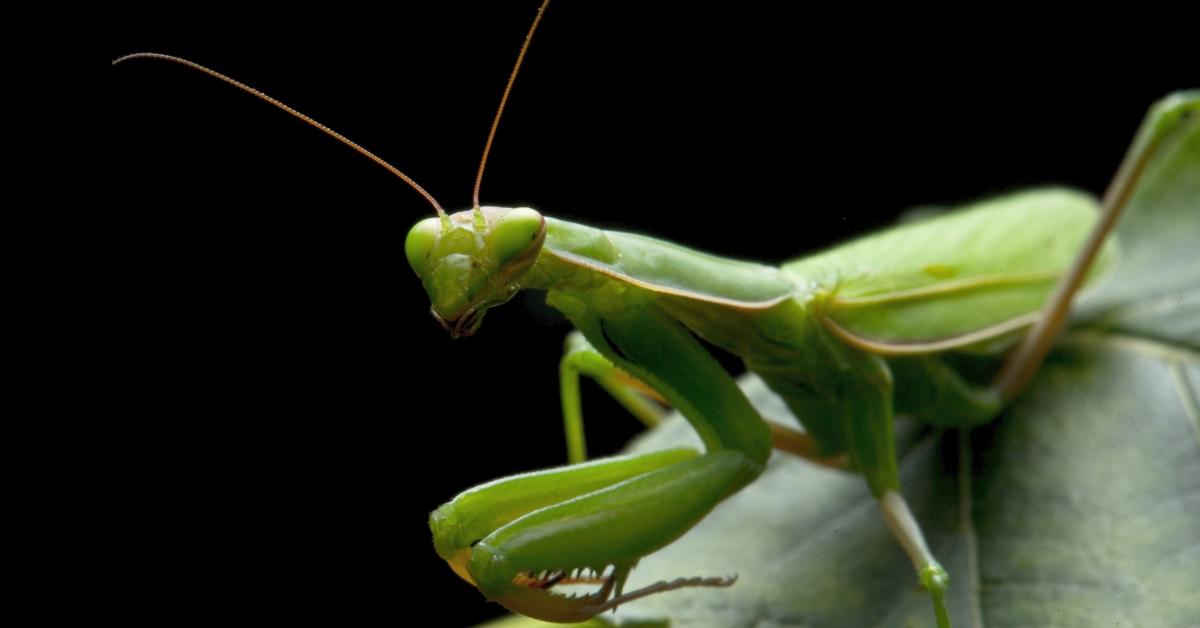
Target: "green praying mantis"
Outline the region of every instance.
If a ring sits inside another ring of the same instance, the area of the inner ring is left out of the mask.
[[[582,620],[640,597],[682,587],[729,587],[731,579],[696,573],[631,592],[623,584],[639,559],[678,538],[725,498],[756,478],[772,449],[862,474],[931,598],[939,626],[950,622],[941,600],[950,579],[924,544],[918,522],[908,513],[897,478],[890,418],[902,411],[938,426],[967,426],[990,420],[1032,375],[1081,282],[1107,264],[1114,246],[1104,240],[1154,146],[1197,109],[1197,96],[1191,94],[1165,100],[1152,110],[1100,210],[1083,196],[1060,190],[1035,191],[982,203],[949,216],[895,229],[777,268],[716,258],[643,236],[605,231],[551,218],[532,209],[480,207],[427,219],[411,229],[405,253],[429,294],[434,314],[455,337],[474,334],[486,313],[521,289],[539,290],[577,326],[563,361],[562,390],[572,466],[504,479],[467,491],[432,515],[436,550],[466,580],[513,611],[552,620]],[[653,421],[655,397],[684,412],[704,441],[705,451],[677,450],[584,463],[578,380],[581,375],[595,378],[637,416]],[[735,354],[772,386],[804,422],[804,433],[780,427],[754,410],[693,334]],[[949,351],[1010,349],[1006,367],[991,386],[971,386],[939,357]],[[594,594],[564,598],[554,589],[572,584],[597,586]]]

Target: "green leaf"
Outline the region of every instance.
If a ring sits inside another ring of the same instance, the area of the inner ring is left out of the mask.
[[[1137,339],[1094,333],[1078,333],[1064,339],[1032,389],[998,421],[962,440],[958,432],[916,434],[911,424],[900,430],[904,489],[935,553],[952,574],[951,613],[957,626],[1111,625],[1184,626],[1200,613],[1200,439],[1196,422],[1196,391],[1200,383],[1200,355]],[[740,582],[728,590],[694,589],[650,597],[622,608],[618,618],[670,617],[676,626],[925,626],[933,624],[928,595],[918,590],[911,565],[889,533],[864,482],[856,476],[820,469],[778,454],[760,479],[727,501],[679,542],[643,560],[630,582],[631,588],[682,576],[738,573]],[[692,439],[686,422],[675,420],[637,443],[635,450],[660,448]],[[759,381],[747,379],[747,392],[774,412],[784,411]]]
[[[951,573],[950,610],[956,626],[1185,626],[1200,617],[1200,366],[1200,122],[1194,115],[1184,131],[1171,134],[1156,153],[1119,227],[1122,255],[1109,280],[1086,297],[1077,326],[1063,337],[1029,390],[995,422],[971,433],[934,433],[903,422],[898,427],[904,491],[936,554]],[[762,478],[725,502],[681,540],[642,561],[630,580],[629,589],[681,576],[738,574],[739,582],[729,589],[689,589],[648,597],[620,608],[612,623],[669,618],[673,626],[930,626],[934,619],[928,595],[918,589],[911,564],[888,532],[876,504],[858,476],[821,469],[777,453]],[[636,442],[631,450],[641,451],[697,442],[686,423],[676,417]],[[785,407],[756,378],[742,381],[749,395],[769,417],[789,416]]]

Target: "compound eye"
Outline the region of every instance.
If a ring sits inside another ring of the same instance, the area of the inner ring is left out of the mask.
[[[428,257],[436,242],[440,231],[439,219],[435,217],[424,219],[413,226],[406,237],[405,250],[408,261],[413,269],[419,276],[423,275]]]
[[[544,222],[542,216],[537,211],[527,208],[518,208],[510,211],[492,223],[488,239],[494,258],[499,265],[503,265],[539,247]]]

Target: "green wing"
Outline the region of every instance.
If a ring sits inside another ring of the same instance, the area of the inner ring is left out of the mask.
[[[846,341],[871,351],[898,355],[952,349],[992,339],[1032,323],[1060,273],[1069,266],[1098,216],[1097,203],[1088,195],[1065,189],[1039,189],[991,199],[939,217],[868,236],[783,266],[784,271],[816,285],[829,295],[822,308],[825,323]],[[1093,275],[1112,260],[1114,249],[1111,240],[1092,271]]]

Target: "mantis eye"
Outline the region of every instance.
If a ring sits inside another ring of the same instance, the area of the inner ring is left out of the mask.
[[[517,208],[508,212],[491,224],[488,240],[497,264],[504,265],[529,252],[537,250],[544,232],[544,220],[538,211],[527,208]]]
[[[405,250],[407,258],[412,268],[419,276],[423,275],[427,258],[437,240],[440,230],[439,218],[433,217],[418,222],[408,233],[405,244]]]

